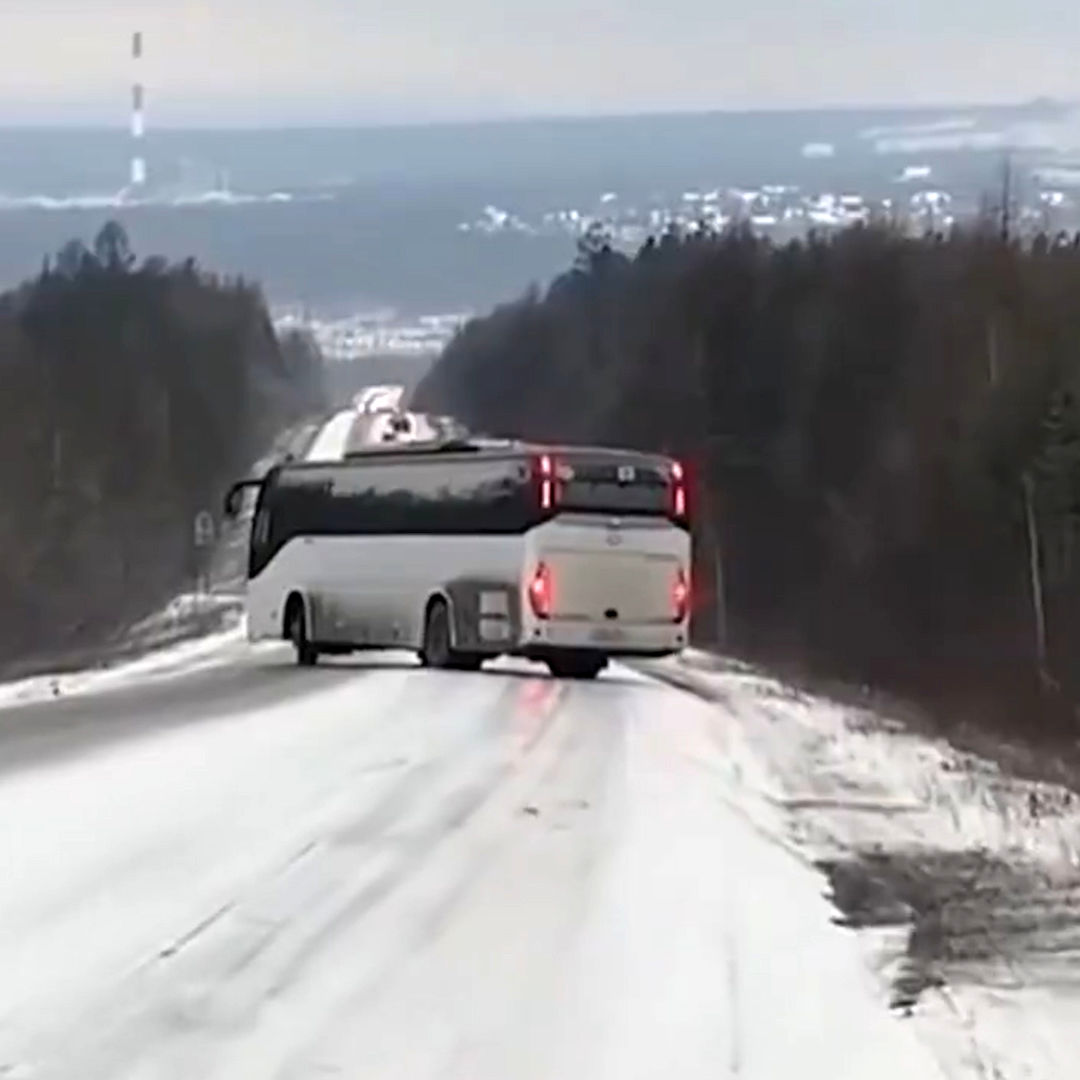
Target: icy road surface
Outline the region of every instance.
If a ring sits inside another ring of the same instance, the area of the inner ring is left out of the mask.
[[[618,667],[593,684],[561,684],[526,666],[476,674],[429,673],[393,656],[296,670],[279,649],[250,650],[233,641],[215,664],[116,681],[93,692],[0,710],[0,1077],[99,1080],[367,1078],[481,1080],[639,1080],[738,1077],[753,1080],[926,1080],[941,1075],[911,1025],[890,1012],[854,935],[835,926],[822,877],[750,825],[724,775],[729,715],[717,707]]]

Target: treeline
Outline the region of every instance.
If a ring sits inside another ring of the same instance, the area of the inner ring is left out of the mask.
[[[885,228],[868,227],[778,247],[745,231],[663,236],[628,259],[594,237],[583,242],[575,266],[551,285],[466,326],[417,393],[418,406],[453,412],[476,429],[542,438],[589,439],[667,451],[685,457],[697,475],[697,634],[745,654],[918,695],[958,718],[1072,722],[1080,690],[1080,318],[1080,246],[1064,237],[1020,246],[988,228],[911,240]],[[716,566],[722,569],[724,603],[717,604]]]
[[[191,584],[195,566],[193,519],[203,508],[217,512],[225,483],[248,467],[284,424],[322,407],[322,360],[313,344],[300,337],[277,341],[260,290],[242,280],[222,279],[203,272],[192,259],[175,265],[157,257],[138,262],[120,225],[108,222],[89,247],[76,239],[47,261],[38,276],[0,298],[0,667],[95,645]]]

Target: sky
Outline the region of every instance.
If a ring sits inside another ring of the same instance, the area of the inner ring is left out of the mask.
[[[540,3],[482,0],[0,0],[0,123],[94,124],[123,122],[130,101],[130,34],[142,29],[146,47],[141,73],[148,90],[149,119],[159,126],[417,122],[514,116],[872,104],[923,104],[1016,101],[1041,96],[1080,100],[1080,3],[1072,0],[545,0]]]

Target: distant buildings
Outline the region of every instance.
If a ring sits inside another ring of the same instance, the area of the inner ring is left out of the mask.
[[[469,317],[468,313],[435,314],[421,316],[412,320],[401,318],[393,311],[357,314],[335,319],[315,317],[295,308],[282,309],[275,313],[274,323],[279,332],[302,330],[311,334],[325,359],[332,362],[350,360],[369,355],[435,355],[442,349]]]
[[[929,180],[932,174],[932,168],[928,165],[909,165],[904,168],[897,179],[898,183],[906,183],[919,182]]]
[[[807,191],[791,184],[766,184],[756,188],[688,187],[664,198],[636,199],[611,189],[601,192],[590,207],[561,206],[531,215],[491,204],[484,206],[475,219],[458,223],[458,231],[489,237],[512,234],[530,237],[600,238],[625,251],[635,251],[649,238],[673,228],[686,234],[702,230],[719,231],[737,223],[782,242],[817,232],[828,232],[882,220],[913,235],[942,232],[981,213],[994,213],[993,199],[977,202],[934,184],[934,168],[918,163],[904,166],[894,176],[890,195],[873,197],[856,191]],[[344,361],[367,355],[433,355],[440,352],[469,317],[469,313],[434,314],[405,319],[391,309],[336,318],[316,317],[294,308],[278,311],[274,323],[280,330],[301,329],[311,333],[328,361]],[[1033,170],[1021,190],[1013,193],[1013,221],[1018,234],[1030,236],[1042,231],[1058,239],[1080,231],[1080,163]],[[806,144],[803,157],[830,157],[835,151],[830,144]]]
[[[487,207],[476,221],[461,223],[459,229],[493,235],[510,232],[543,236],[564,234],[574,238],[600,234],[613,244],[628,250],[639,246],[646,238],[672,228],[690,233],[702,229],[718,230],[741,222],[761,233],[783,241],[814,231],[835,230],[876,221],[887,221],[914,234],[946,230],[986,209],[981,203],[966,201],[931,183],[934,169],[924,163],[905,166],[895,178],[895,195],[873,198],[858,192],[808,192],[792,185],[771,184],[756,188],[685,189],[673,197],[667,206],[654,201],[642,206],[613,191],[603,192],[592,208],[564,207],[543,212],[533,221],[515,212]],[[1015,219],[1024,230],[1072,231],[1080,228],[1080,191],[1068,191],[1064,175],[1035,175],[1036,189],[1027,189],[1025,203],[1016,207]],[[818,156],[825,156],[823,143]]]

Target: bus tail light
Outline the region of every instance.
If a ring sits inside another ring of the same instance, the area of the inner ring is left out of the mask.
[[[538,564],[528,587],[528,594],[531,607],[536,617],[542,619],[547,619],[551,618],[553,594],[550,569],[544,562]]]
[[[680,462],[676,461],[671,464],[670,474],[671,494],[671,507],[673,517],[678,520],[684,520],[687,515],[687,493],[685,468]]]
[[[552,510],[554,503],[554,469],[551,455],[543,454],[539,460],[540,484],[540,504],[542,511]]]
[[[690,604],[690,590],[688,578],[683,568],[679,567],[676,573],[672,588],[673,622],[682,623],[688,616]]]

